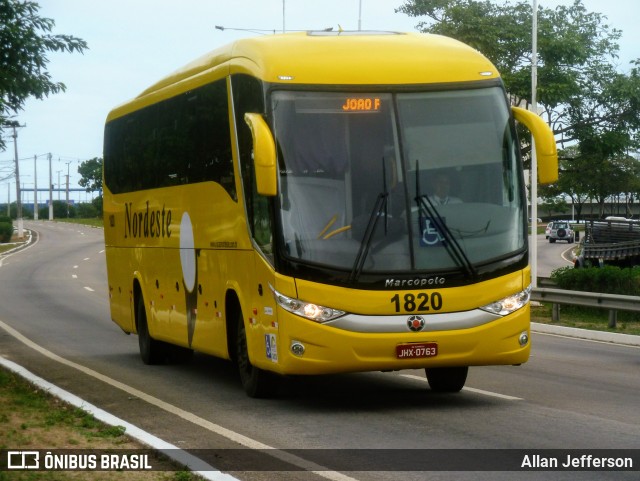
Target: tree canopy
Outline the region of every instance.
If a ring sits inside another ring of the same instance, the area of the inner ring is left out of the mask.
[[[92,158],[81,163],[78,168],[78,173],[82,176],[79,181],[79,185],[85,188],[87,192],[92,192],[97,191],[102,195],[102,172],[103,162],[102,158]]]
[[[46,68],[49,61],[47,54],[51,52],[82,52],[88,47],[84,40],[68,35],[51,33],[55,25],[54,20],[38,16],[39,5],[31,1],[9,0],[0,0],[0,84],[0,134],[11,116],[19,113],[28,97],[40,99],[67,89],[64,83],[54,81]],[[5,147],[0,136],[0,151]]]

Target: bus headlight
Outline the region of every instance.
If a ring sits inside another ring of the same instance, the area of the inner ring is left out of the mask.
[[[525,290],[513,295],[484,306],[480,307],[481,309],[494,314],[505,316],[525,306],[529,302],[530,298],[531,286],[528,286]]]
[[[288,297],[280,293],[271,287],[275,299],[278,305],[287,311],[316,322],[323,323],[340,317],[346,314],[346,312],[328,307],[302,301],[298,299]]]

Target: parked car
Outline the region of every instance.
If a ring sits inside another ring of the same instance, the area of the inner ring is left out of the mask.
[[[556,221],[551,223],[548,239],[550,243],[554,243],[558,240],[568,241],[568,243],[573,243],[575,240],[575,233],[571,226],[568,222],[562,221]]]

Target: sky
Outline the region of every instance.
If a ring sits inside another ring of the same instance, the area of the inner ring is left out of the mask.
[[[48,70],[54,80],[63,82],[67,88],[66,92],[53,95],[43,100],[30,99],[16,118],[23,127],[18,130],[18,157],[20,161],[20,178],[24,202],[33,203],[34,180],[41,189],[49,184],[48,153],[52,156],[52,182],[64,184],[68,171],[72,188],[79,188],[77,168],[82,161],[101,156],[104,120],[112,108],[134,97],[161,78],[207,52],[239,38],[257,35],[244,30],[259,29],[268,31],[323,29],[329,27],[357,30],[359,23],[363,30],[413,31],[420,20],[394,11],[405,2],[400,0],[80,0],[35,0],[41,6],[40,15],[55,20],[54,33],[71,35],[84,39],[90,47],[82,54],[49,54]],[[587,10],[604,14],[610,27],[621,29],[619,71],[629,71],[629,60],[640,58],[640,31],[637,27],[637,0],[582,0]],[[0,179],[4,179],[13,168],[14,150],[13,139],[6,137],[8,150],[0,153]],[[16,200],[15,179],[0,180],[0,204]],[[537,0],[540,7],[554,7],[559,4],[570,5],[574,0]],[[91,200],[91,194],[73,192],[70,197],[77,201]],[[38,201],[43,203],[49,194],[38,193]]]

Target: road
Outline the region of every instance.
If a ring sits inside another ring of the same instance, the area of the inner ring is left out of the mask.
[[[465,389],[455,396],[430,393],[422,370],[288,379],[276,399],[258,400],[246,397],[231,363],[196,354],[190,363],[147,367],[139,360],[136,336],[126,336],[109,318],[102,229],[39,221],[25,225],[38,231],[37,244],[0,261],[0,354],[49,381],[183,449],[263,448],[308,449],[309,458],[326,448],[336,455],[343,449],[363,449],[373,462],[389,455],[388,448],[402,451],[444,449],[640,449],[640,417],[638,413],[640,349],[534,333],[531,361],[520,367],[472,367]],[[502,479],[539,480],[560,479],[567,480],[638,479],[638,472],[430,472],[402,472],[403,480],[491,480]],[[232,473],[241,480],[310,480],[371,481],[399,479],[397,471],[365,470],[358,464],[360,471],[304,473],[297,471]],[[244,455],[229,450],[228,458],[217,458],[221,468]],[[400,470],[391,455],[389,469]],[[302,451],[294,462],[306,456]]]
[[[537,235],[538,277],[550,277],[553,270],[560,267],[569,266],[573,265],[573,258],[571,252],[577,245],[559,241],[554,243],[550,243],[546,240],[544,235]]]

